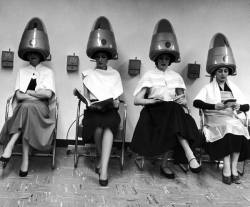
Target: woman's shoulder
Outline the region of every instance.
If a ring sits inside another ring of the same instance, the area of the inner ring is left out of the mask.
[[[210,83],[207,83],[200,87],[200,90],[210,90],[214,87],[213,83],[214,84],[213,82],[208,82]]]
[[[41,63],[40,64],[38,68],[38,71],[44,73],[53,73],[53,70],[48,66]]]
[[[121,77],[121,76],[118,70],[115,69],[110,66],[108,66],[107,71],[106,71],[108,75],[119,77]]]
[[[177,72],[172,70],[167,70],[166,72],[167,74],[172,76],[175,77],[182,78],[183,79],[181,75]]]
[[[146,77],[151,77],[157,75],[159,75],[158,71],[154,70],[149,70],[147,71],[141,76],[145,78]]]

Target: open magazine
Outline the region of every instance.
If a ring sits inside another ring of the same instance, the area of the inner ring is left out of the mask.
[[[92,102],[86,97],[77,89],[75,88],[73,92],[73,94],[85,104],[86,104],[87,107],[93,106],[93,108],[96,108],[98,110],[104,111],[108,109],[110,109],[114,107],[113,104],[113,100],[114,102],[113,98],[106,99],[101,101],[96,101]]]

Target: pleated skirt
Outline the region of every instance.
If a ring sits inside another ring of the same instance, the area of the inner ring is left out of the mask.
[[[43,101],[35,100],[37,101],[25,101],[18,103],[13,112],[13,116],[8,119],[5,123],[0,134],[0,143],[7,144],[13,134],[18,133],[16,132],[21,131],[21,137],[27,141],[29,145],[36,149],[41,150],[46,150],[50,148],[53,138],[53,134],[55,127],[55,118],[51,117],[50,114],[47,102]]]
[[[148,105],[143,108],[140,114],[140,116],[134,132],[131,144],[131,149],[135,152],[141,155],[146,156],[154,156],[161,155],[170,150],[174,150],[174,158],[177,163],[185,163],[187,162],[184,151],[181,146],[176,136],[180,136],[187,140],[191,148],[192,149],[201,145],[201,137],[196,124],[193,118],[188,114],[184,110],[181,105],[174,102],[164,102],[152,105]]]

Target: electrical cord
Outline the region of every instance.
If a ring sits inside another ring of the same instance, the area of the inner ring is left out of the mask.
[[[68,129],[67,132],[66,136],[66,140],[68,140],[68,135],[72,126],[73,126],[76,121],[76,118],[71,124]],[[83,112],[79,117],[79,118],[83,116],[84,114]]]

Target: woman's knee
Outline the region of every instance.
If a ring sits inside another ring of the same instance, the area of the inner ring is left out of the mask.
[[[107,136],[113,138],[113,133],[111,129],[109,128],[104,128],[103,131],[104,136]]]

